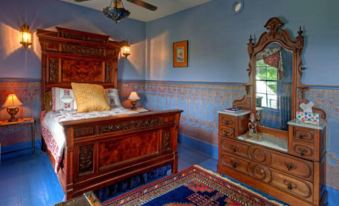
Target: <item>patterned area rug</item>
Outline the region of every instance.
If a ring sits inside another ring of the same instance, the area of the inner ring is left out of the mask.
[[[176,174],[166,177],[154,182],[150,183],[112,199],[103,203],[104,206],[113,206],[122,205],[127,206],[129,205],[134,206],[138,205],[151,206],[220,206],[224,205],[231,206],[254,206],[261,205],[266,206],[270,205],[275,206],[284,204],[273,199],[270,199],[260,194],[241,185],[205,169],[204,169],[199,166],[195,165]]]

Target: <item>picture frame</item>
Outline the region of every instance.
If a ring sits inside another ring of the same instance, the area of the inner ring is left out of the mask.
[[[188,67],[188,40],[183,40],[185,41],[181,41],[175,42],[173,44],[173,66],[174,68],[179,67]]]

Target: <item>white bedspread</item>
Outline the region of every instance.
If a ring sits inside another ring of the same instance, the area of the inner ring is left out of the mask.
[[[65,111],[53,112],[51,111],[46,113],[45,117],[42,122],[44,126],[45,127],[49,130],[55,141],[57,147],[54,156],[59,157],[61,157],[65,146],[65,142],[66,138],[63,126],[59,123],[72,120],[91,119],[89,118],[104,117],[117,115],[124,114],[133,114],[141,112],[144,112],[148,110],[145,110],[139,109],[135,111],[133,110],[126,109],[122,107],[118,107],[108,111],[93,112],[83,113],[78,113],[75,111]]]

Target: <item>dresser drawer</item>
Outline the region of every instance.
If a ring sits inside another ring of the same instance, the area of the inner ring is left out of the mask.
[[[235,136],[235,132],[234,128],[227,127],[223,127],[219,129],[219,136],[223,138],[234,138]]]
[[[270,184],[278,189],[291,194],[299,198],[301,198],[307,201],[312,202],[313,200],[313,184],[309,182],[295,178],[289,176],[275,171],[273,171],[272,174],[272,181]]]
[[[219,116],[219,126],[222,127],[230,127],[234,128],[236,124],[236,118],[232,116],[221,114]]]
[[[319,158],[317,158],[315,154],[314,147],[311,145],[298,142],[292,142],[291,144],[290,153],[300,157],[303,158],[311,160],[319,160]]]
[[[309,162],[309,161],[291,157],[292,156],[277,154],[279,153],[272,153],[272,156],[271,167],[278,170],[297,177],[309,180],[309,181],[313,182],[313,166],[312,162]]]
[[[317,138],[317,131],[310,129],[307,128],[293,127],[293,140],[296,141],[301,141],[301,142],[313,144],[315,141],[316,136]]]
[[[246,144],[240,143],[229,139],[225,139],[220,143],[222,144],[221,147],[222,151],[219,151],[223,153],[225,152],[238,156],[246,158],[248,158],[248,146]]]
[[[234,170],[241,172],[245,174],[248,174],[248,168],[249,162],[240,158],[235,157],[228,153],[223,153],[222,156],[221,165],[224,167],[228,167],[233,169]]]

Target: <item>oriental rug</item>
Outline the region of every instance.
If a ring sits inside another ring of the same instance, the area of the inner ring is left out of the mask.
[[[103,206],[135,206],[139,205],[148,206],[230,206],[269,206],[287,205],[283,203],[264,195],[227,178],[225,178],[213,172],[196,165],[193,166],[178,173],[163,178],[138,188],[107,201],[103,202]]]

